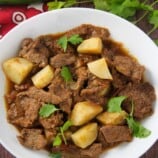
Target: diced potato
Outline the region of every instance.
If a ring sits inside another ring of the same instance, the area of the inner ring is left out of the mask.
[[[97,118],[99,121],[105,125],[118,125],[122,124],[127,116],[127,113],[124,111],[120,111],[122,112],[105,112],[98,115]]]
[[[108,79],[112,80],[113,79],[111,74],[108,68],[108,66],[105,59],[103,58],[96,60],[91,62],[87,64],[88,66],[89,71],[93,74],[102,79]]]
[[[23,58],[19,57],[14,57],[16,58],[12,58],[7,60],[3,63],[3,68],[5,73],[9,79],[13,82],[17,84],[21,84],[26,78],[31,71],[33,67],[33,64],[29,61]]]
[[[90,123],[82,127],[74,133],[71,136],[72,139],[75,145],[81,148],[85,148],[90,145],[96,140],[98,133],[98,127],[97,123]]]
[[[96,104],[89,101],[86,101],[82,102],[78,102],[74,107],[71,114],[70,119],[73,125],[78,126],[82,125],[86,123],[92,119],[98,114],[103,111],[103,108],[101,106]]]
[[[78,46],[77,51],[80,53],[96,54],[101,54],[103,45],[102,44],[102,40],[98,37],[93,37],[85,40]]]
[[[54,69],[49,65],[48,65],[45,67],[37,73],[31,78],[33,83],[35,86],[35,87],[39,88],[43,88],[49,84],[53,78],[54,76]]]

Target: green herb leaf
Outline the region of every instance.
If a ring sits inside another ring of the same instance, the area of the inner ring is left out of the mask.
[[[121,105],[123,101],[128,97],[124,96],[118,96],[120,97],[115,97],[111,98],[108,102],[108,106],[107,104],[108,108],[107,111],[110,112],[121,112],[122,110]]]
[[[60,38],[57,42],[64,50],[64,52],[65,52],[67,48],[68,40],[66,36],[64,36]]]
[[[47,3],[48,9],[48,10],[52,10],[59,9],[63,7],[64,7],[64,6],[66,2],[61,1],[58,1],[54,2],[49,2]]]
[[[76,4],[78,2],[75,0],[66,0],[65,3],[64,8],[69,7],[70,7]]]
[[[42,117],[48,117],[56,111],[60,109],[58,109],[54,106],[56,105],[50,104],[45,104],[40,108],[39,115]]]
[[[61,158],[62,156],[62,154],[58,152],[59,153],[52,153],[48,156],[51,158]]]
[[[108,2],[105,0],[93,0],[95,8],[95,9],[104,10],[108,11],[110,8]]]
[[[139,122],[137,122],[132,118],[134,117],[129,116],[126,118],[128,126],[132,131],[134,136],[136,137],[143,138],[148,137],[151,133],[151,131],[142,126]]]
[[[70,71],[68,67],[64,66],[63,66],[61,71],[61,75],[65,81],[67,83],[72,81],[72,76]]]
[[[72,122],[69,120],[67,120],[62,127],[63,132],[69,129],[69,127],[73,126],[72,125]]]
[[[62,144],[62,140],[60,136],[62,134],[57,134],[57,136],[55,138],[53,142],[53,146],[60,146]]]
[[[75,34],[71,36],[68,40],[68,42],[69,42],[74,45],[76,45],[82,42],[84,40],[77,34]]]

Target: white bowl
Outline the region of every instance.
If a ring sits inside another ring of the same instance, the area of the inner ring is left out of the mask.
[[[146,78],[154,87],[156,91],[156,95],[158,95],[158,61],[158,49],[157,47],[148,36],[135,26],[125,20],[121,19],[121,18],[106,12],[96,10],[92,9],[76,8],[71,8],[67,9],[62,9],[54,11],[47,12],[36,16],[22,23],[18,26],[9,32],[0,42],[0,64],[6,59],[14,56],[17,50],[22,39],[26,37],[35,37],[43,34],[47,34],[61,32],[68,30],[81,24],[94,24],[94,25],[106,27],[110,30],[112,38],[123,43],[124,45],[130,52],[133,55],[138,59],[140,63],[146,67]],[[5,82],[5,78],[1,67],[0,72],[0,81],[1,85],[0,94],[1,97],[0,102],[0,140],[3,146],[7,149],[14,155],[18,158],[48,158],[48,154],[44,151],[36,151],[30,150],[20,145],[16,137],[18,133],[16,129],[11,125],[7,123],[6,116],[6,112],[4,100]],[[143,122],[143,125],[152,131],[152,134],[148,138],[142,139],[134,138],[131,143],[124,143],[107,151],[102,154],[101,158],[120,158],[124,157],[133,158],[137,158],[149,149],[158,137],[158,102],[156,101],[154,105],[154,114]]]

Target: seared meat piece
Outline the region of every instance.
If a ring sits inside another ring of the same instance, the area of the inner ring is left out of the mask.
[[[13,89],[10,93],[5,95],[5,98],[8,105],[9,103],[9,105],[13,103],[14,103],[14,102],[16,98],[16,96],[18,92],[14,90]]]
[[[104,137],[105,141],[110,144],[111,143],[121,142],[130,141],[132,140],[132,135],[130,129],[126,126],[119,126],[107,125],[109,126],[104,126],[100,128],[100,131]]]
[[[12,123],[17,125],[21,127],[30,127],[34,124],[38,117],[38,112],[41,105],[41,102],[40,102],[33,98],[31,98],[23,93],[24,92],[22,92],[18,94],[16,98],[15,103],[11,105],[8,111],[8,120]]]
[[[31,86],[30,83],[27,83],[19,85],[14,85],[15,90],[19,92],[21,91],[25,91],[26,90]]]
[[[37,66],[41,68],[45,67],[48,63],[48,58],[50,54],[50,53],[46,46],[37,38],[36,40],[31,42],[28,44],[24,44],[24,41],[22,44],[22,48],[19,52],[19,56],[23,57],[24,58],[25,58],[33,63]]]
[[[94,144],[85,149],[82,149],[77,147],[73,145],[61,145],[60,147],[52,148],[52,151],[53,153],[60,152],[62,153],[62,158],[99,158],[99,155],[102,151],[102,144],[100,143],[94,143]]]
[[[71,54],[64,53],[64,54],[61,53],[54,56],[55,57],[50,58],[50,65],[51,65],[56,68],[58,68],[63,66],[70,65],[74,63],[75,63],[76,59],[75,55]]]
[[[141,119],[151,114],[152,114],[153,110],[152,104],[155,100],[156,98],[154,89],[150,84],[146,82],[147,83],[143,83],[131,85],[131,84],[127,86],[122,90],[119,93],[119,95],[127,96],[127,98],[124,102],[123,104],[123,108],[129,112],[131,111],[131,103],[133,100],[134,108],[134,117]]]
[[[108,39],[106,38],[108,38],[110,34],[108,30],[105,28],[97,27],[92,25],[84,24],[71,30],[64,34],[69,37],[70,36],[74,34],[78,34],[83,37],[86,38],[95,37],[99,37],[104,41]]]
[[[42,130],[38,129],[24,129],[26,128],[22,129],[21,134],[20,132],[20,136],[18,136],[18,140],[19,140],[21,144],[27,147],[32,149],[39,150],[45,148],[46,144],[47,146],[47,141],[43,134],[42,135]]]
[[[58,126],[62,125],[63,121],[62,118],[63,120],[63,114],[57,112],[53,114],[49,117],[45,118],[40,117],[39,121],[45,129],[54,129],[56,127],[60,127]]]
[[[114,60],[113,63],[114,67],[115,65],[116,70],[123,74],[124,75],[130,78],[131,78],[131,80],[139,82],[137,81],[140,81],[142,79],[144,71],[145,70],[143,66],[142,66],[131,58],[126,56],[116,56],[112,59]]]
[[[58,104],[62,101],[60,97],[52,93],[44,91],[43,89],[39,89],[33,86],[34,87],[30,87],[28,91],[26,91],[27,95],[28,95],[32,98],[39,100],[42,102],[50,103],[54,104]]]
[[[93,102],[97,103],[101,105],[105,105],[106,104],[106,100],[107,100],[105,96],[108,92],[110,88],[110,81],[106,80],[104,80],[97,78],[93,78],[95,79],[91,79],[89,80],[87,88],[81,90],[81,98],[82,96],[85,100],[89,100]]]
[[[100,143],[95,143],[93,144],[89,147],[87,149],[81,150],[80,151],[81,158],[85,158],[83,157],[88,158],[99,158],[100,153],[101,155],[102,149],[102,144]]]
[[[55,96],[57,96],[60,100],[60,102],[58,103],[61,109],[62,110],[68,113],[70,113],[71,109],[72,101],[72,92],[67,88],[66,84],[63,80],[60,75],[60,71],[56,76],[55,75],[49,87],[49,93],[50,93]]]
[[[119,88],[120,89],[127,85],[129,81],[129,78],[120,73],[114,68],[112,68],[111,73],[113,77],[113,80],[112,84],[114,88]]]

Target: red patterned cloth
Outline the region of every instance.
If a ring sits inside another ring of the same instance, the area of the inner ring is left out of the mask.
[[[0,6],[0,39],[8,32],[14,27],[25,20],[31,17],[41,13],[45,11],[47,11],[47,6],[44,4],[35,4],[33,5],[14,6]]]

